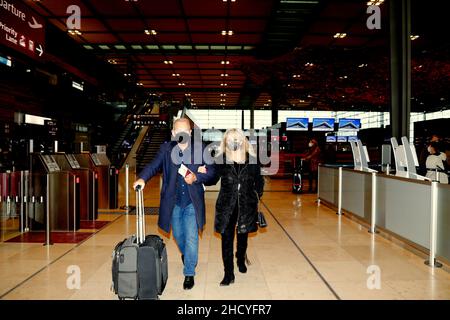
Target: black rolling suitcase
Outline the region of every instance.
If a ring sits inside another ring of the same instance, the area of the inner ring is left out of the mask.
[[[303,160],[300,160],[300,166],[294,167],[293,175],[292,188],[292,192],[296,194],[300,194],[301,193],[303,188],[302,173]]]
[[[162,239],[156,235],[149,235],[145,236],[145,221],[143,197],[142,189],[138,187],[136,191],[136,224],[137,234],[127,238],[117,244],[113,252],[112,271],[112,288],[121,300],[128,298],[137,300],[152,299],[158,299],[158,296],[162,294],[167,281],[168,273],[167,253],[165,245]]]

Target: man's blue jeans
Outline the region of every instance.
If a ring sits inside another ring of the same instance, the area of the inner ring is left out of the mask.
[[[198,228],[195,210],[192,203],[182,209],[176,205],[173,210],[171,221],[173,235],[179,248],[179,249],[184,256],[184,271],[183,269],[184,276],[195,276],[195,270],[198,260],[198,245],[199,239]]]

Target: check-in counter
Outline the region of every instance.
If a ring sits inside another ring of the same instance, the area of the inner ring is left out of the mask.
[[[0,232],[2,235],[19,231],[23,231],[26,226],[25,223],[26,207],[25,203],[27,198],[29,171],[8,171],[0,173]]]
[[[30,229],[34,231],[47,229],[47,225],[50,231],[75,231],[79,229],[80,223],[80,212],[78,204],[79,198],[79,184],[77,184],[76,175],[69,171],[62,170],[52,155],[34,154],[31,157],[31,177],[29,193],[30,193],[29,210],[28,214],[30,221]]]
[[[81,153],[74,156],[82,167],[88,167],[96,172],[98,185],[98,209],[113,209],[117,208],[118,179],[118,170],[111,166],[110,162],[106,155],[100,154]]]
[[[406,178],[377,173],[373,174],[368,172],[343,168],[340,182],[339,167],[319,166],[319,200],[334,208],[341,208],[343,212],[352,214],[365,222],[402,240],[425,253],[429,253],[434,241],[436,245],[436,258],[450,263],[450,185],[436,183],[436,198],[433,198],[432,186],[432,182]],[[433,211],[436,216],[436,224],[434,229],[432,224],[433,218]],[[437,204],[436,211],[432,210],[433,199]],[[341,194],[339,194],[339,187],[341,183]],[[435,228],[436,232],[431,233]]]
[[[62,170],[69,171],[76,175],[80,190],[79,198],[80,218],[82,220],[96,220],[98,217],[97,183],[94,171],[87,166],[82,168],[75,156],[71,154],[58,153],[53,155],[56,161]]]

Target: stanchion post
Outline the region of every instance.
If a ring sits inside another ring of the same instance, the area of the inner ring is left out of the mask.
[[[25,192],[24,183],[24,171],[21,171],[20,174],[20,194],[19,198],[20,202],[20,232],[23,233],[24,231],[24,190]]]
[[[369,233],[375,234],[377,232],[376,229],[376,215],[377,189],[377,174],[376,172],[372,172],[372,189],[371,196],[372,194],[371,211],[371,225],[369,231]]]
[[[321,202],[320,197],[320,165],[318,169],[317,186],[317,205],[320,206],[320,200]]]
[[[50,208],[49,201],[50,187],[50,183],[49,174],[47,174],[46,177],[46,185],[47,183],[46,190],[46,198],[45,202],[46,206],[46,239],[44,245],[44,246],[51,245],[51,236],[50,225],[51,227],[50,220]]]
[[[338,210],[337,214],[340,215],[342,215],[342,167],[339,167],[338,170]]]
[[[430,242],[429,244],[430,248],[429,259],[424,263],[428,266],[434,268],[438,268],[442,267],[442,264],[436,261],[436,249],[437,227],[437,222],[438,188],[438,181],[431,181],[431,204],[430,227]]]
[[[127,211],[128,214],[129,204],[129,164],[127,163],[125,167],[125,190],[126,188],[125,197],[125,208]]]

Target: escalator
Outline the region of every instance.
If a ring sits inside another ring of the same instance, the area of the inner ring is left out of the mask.
[[[136,157],[136,172],[138,173],[149,163],[154,159],[159,149],[160,145],[166,141],[170,141],[170,128],[166,125],[156,125],[151,127],[148,131],[146,136],[142,142],[137,152]]]
[[[112,147],[109,151],[109,156],[112,162],[117,168],[121,168],[139,134],[140,129],[133,121],[136,115],[147,114],[152,113],[155,101],[154,97],[150,95],[143,100],[135,102],[132,107],[129,107],[127,111],[121,116],[117,122],[117,127],[122,129],[119,131],[117,136],[113,137]]]

